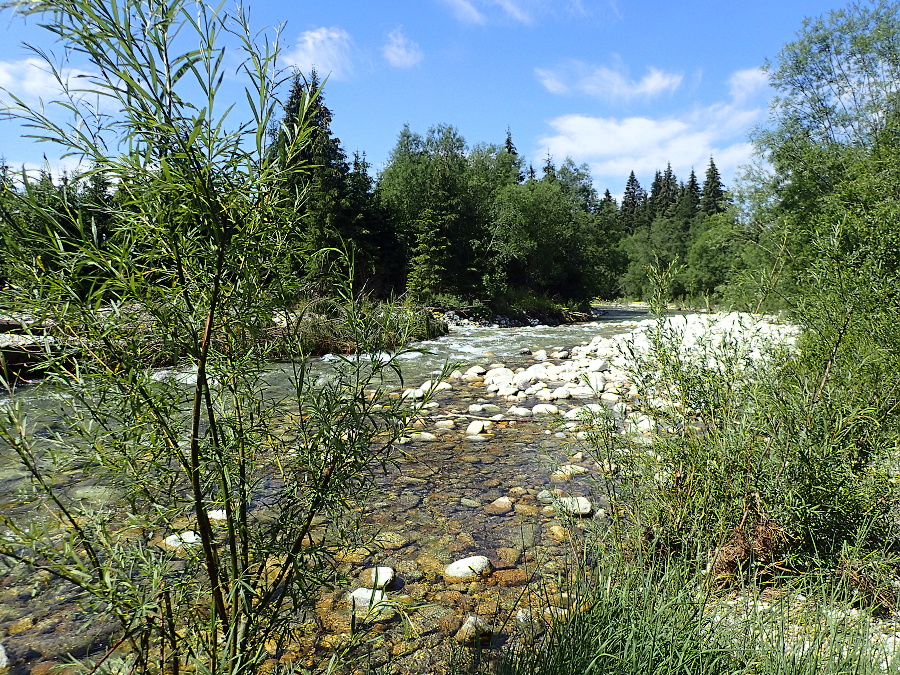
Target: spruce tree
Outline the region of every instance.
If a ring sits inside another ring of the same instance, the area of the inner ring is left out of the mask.
[[[627,181],[620,209],[620,214],[623,225],[623,229],[626,234],[633,234],[639,226],[643,224],[646,201],[646,193],[632,171]]]
[[[504,150],[508,153],[512,155],[518,155],[517,149],[513,142],[512,137],[511,131],[508,126],[506,132],[506,137],[504,145]]]
[[[662,192],[663,191],[662,184],[663,180],[661,171],[657,170],[654,175],[647,198],[648,215],[650,220],[656,217],[658,209],[657,206],[660,201]]]
[[[701,203],[700,207],[702,212],[707,215],[714,215],[718,213],[724,213],[728,207],[728,199],[720,175],[712,157],[711,156],[709,166],[706,172],[705,179],[702,190]]]
[[[542,171],[543,172],[542,181],[547,182],[555,182],[557,179],[557,171],[551,155],[550,155],[548,151]]]
[[[339,139],[331,131],[332,113],[325,103],[323,89],[317,73],[313,68],[308,78],[299,71],[294,72],[289,96],[284,106],[284,118],[275,138],[282,144],[289,142],[292,127],[300,122],[304,109],[309,123],[308,141],[287,160],[308,166],[305,173],[294,173],[287,189],[305,196],[304,207],[292,229],[296,245],[298,271],[306,281],[317,284],[323,280],[319,271],[306,263],[318,251],[329,248],[356,250],[362,243],[363,233],[358,229],[359,215],[352,212],[350,167]]]
[[[669,163],[664,172],[657,171],[654,178],[648,200],[648,216],[650,220],[661,217],[668,217],[672,215],[672,209],[677,199],[679,188],[677,179]]]
[[[506,137],[504,144],[503,150],[514,164],[516,168],[516,182],[521,183],[525,181],[525,175],[522,169],[522,162],[517,151],[517,149],[513,142],[510,128],[507,126]]]
[[[692,168],[688,181],[680,186],[678,197],[675,206],[675,216],[680,222],[685,223],[688,228],[692,233],[698,220],[697,216],[701,213],[700,209],[702,196],[701,189],[694,170]]]

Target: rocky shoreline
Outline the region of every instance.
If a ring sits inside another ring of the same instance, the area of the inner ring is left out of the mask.
[[[359,660],[347,672],[448,673],[451,662],[491,655],[473,647],[501,647],[521,635],[534,636],[578,606],[566,593],[565,579],[581,555],[585,532],[602,530],[611,509],[601,487],[603,477],[614,476],[619,467],[592,456],[585,441],[596,414],[615,421],[617,431],[634,452],[646,452],[671,418],[648,415],[633,380],[634,360],[653,356],[652,332],[660,326],[653,319],[639,322],[623,334],[554,349],[540,345],[502,361],[488,354],[462,366],[443,382],[430,381],[391,394],[406,399],[416,412],[412,430],[398,445],[396,464],[380,477],[375,498],[360,510],[361,545],[354,547],[335,540],[336,574],[351,581],[324,593],[308,612],[302,632],[271,649],[267,669],[288,663],[310,668],[337,650],[347,649]],[[797,328],[738,313],[672,316],[662,327],[675,337],[681,358],[703,360],[718,343],[738,343],[748,363],[764,363],[770,348],[794,344]],[[0,626],[11,660],[29,668],[10,672],[39,672],[57,661],[63,651],[29,649],[50,624],[29,620],[27,610],[11,611],[3,598]]]
[[[637,411],[637,392],[628,372],[630,357],[651,347],[647,336],[655,321],[640,322],[630,333],[567,348],[541,350],[506,361],[468,364],[442,383],[428,381],[398,393],[419,411],[414,431],[403,441],[397,468],[382,480],[383,496],[364,510],[363,521],[371,530],[374,544],[343,552],[339,557],[342,571],[356,582],[324,596],[317,605],[308,638],[286,647],[271,660],[315,660],[316,649],[331,650],[351,644],[350,621],[367,624],[376,645],[367,655],[368,667],[383,667],[390,673],[446,673],[450,658],[475,658],[474,645],[499,647],[520,635],[535,635],[576,607],[557,579],[565,578],[580,555],[584,533],[608,522],[610,509],[597,477],[616,473],[617,467],[593,458],[582,443],[596,414],[611,415],[619,431],[640,453],[658,430],[656,421]],[[686,354],[739,332],[750,358],[764,358],[768,345],[791,343],[797,330],[742,315],[691,315],[672,319],[668,325],[681,333]],[[419,405],[431,391],[431,403]]]
[[[557,312],[523,312],[516,316],[493,314],[489,316],[480,316],[475,313],[457,309],[429,308],[434,318],[452,328],[457,327],[509,328],[526,327],[532,327],[540,325],[555,326],[593,320],[602,315],[603,310],[595,306],[590,312],[581,312],[566,310],[561,310]]]

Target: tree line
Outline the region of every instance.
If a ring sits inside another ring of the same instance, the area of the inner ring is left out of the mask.
[[[741,267],[742,237],[724,184],[712,157],[702,184],[693,171],[686,181],[679,181],[670,167],[657,173],[648,192],[631,173],[620,205],[607,189],[602,197],[592,183],[589,167],[567,158],[559,165],[549,155],[539,172],[520,155],[508,129],[503,143],[479,143],[470,147],[455,126],[435,125],[422,135],[404,125],[382,171],[373,180],[370,166],[358,152],[350,161],[330,127],[332,117],[315,71],[308,78],[297,72],[284,112],[284,122],[294,122],[303,96],[312,97],[312,141],[303,160],[310,168],[293,187],[307,194],[307,207],[295,224],[304,258],[324,247],[352,246],[367,282],[378,292],[405,292],[426,302],[453,305],[483,301],[494,307],[519,307],[540,299],[581,304],[593,298],[644,297],[649,293],[647,266],[681,262],[674,291],[678,296],[718,294],[732,273]]]
[[[668,293],[677,298],[706,298],[716,302],[747,302],[787,306],[826,255],[822,252],[839,240],[847,260],[873,248],[893,251],[895,235],[876,214],[893,209],[896,93],[888,75],[898,59],[891,41],[862,37],[870,27],[889,32],[897,18],[884,7],[848,9],[810,23],[814,38],[856,59],[851,70],[842,58],[833,64],[807,47],[812,38],[789,44],[769,72],[772,85],[784,95],[772,108],[772,121],[752,138],[767,170],[745,177],[740,212],[711,157],[702,179],[694,171],[680,180],[669,165],[656,172],[648,189],[631,172],[620,200],[595,188],[587,165],[550,157],[537,169],[520,155],[508,129],[503,142],[469,145],[453,125],[435,125],[422,134],[404,125],[382,170],[376,174],[363,153],[348,155],[331,129],[333,116],[317,73],[295,73],[277,119],[268,131],[268,153],[298,168],[277,188],[295,208],[282,210],[280,236],[291,243],[289,265],[303,293],[329,295],[329,268],[324,250],[352,252],[356,287],[380,297],[404,294],[428,304],[446,306],[486,305],[493,310],[539,307],[552,302],[583,304],[594,298],[647,298],[652,290],[650,268],[675,264]],[[83,240],[107,241],[118,209],[129,209],[120,178],[114,185],[101,171],[54,180],[46,173],[23,183],[8,166],[0,170],[3,245],[0,258],[34,253],[48,267],[63,265],[90,285],[93,262],[64,256]],[[29,251],[28,230],[36,224],[53,229],[58,250]],[[865,263],[882,265],[875,278],[896,267],[892,254],[879,253]],[[0,265],[0,284],[21,282],[10,277],[12,265]],[[306,137],[296,144],[291,130],[302,124]]]
[[[299,167],[279,188],[302,206],[283,215],[282,234],[291,244],[288,264],[307,292],[327,295],[330,281],[325,250],[352,252],[356,286],[380,296],[405,294],[427,304],[447,306],[485,306],[495,310],[533,309],[558,303],[582,306],[594,298],[643,298],[649,293],[648,266],[680,262],[672,291],[678,296],[716,296],[742,262],[743,234],[730,207],[730,199],[712,157],[702,183],[693,171],[685,182],[678,180],[670,166],[657,173],[648,191],[630,174],[620,204],[607,189],[601,197],[593,184],[588,166],[567,158],[558,165],[550,155],[538,171],[519,154],[509,129],[502,144],[480,143],[470,147],[453,125],[434,125],[423,135],[404,125],[382,171],[376,177],[364,154],[348,155],[331,129],[333,117],[316,71],[308,75],[294,73],[280,120],[269,129],[269,153]],[[32,219],[52,205],[63,250],[67,240],[107,237],[115,204],[125,202],[100,171],[83,180],[65,177],[55,182],[46,172],[27,186],[35,209],[22,210],[22,200],[3,199],[4,204],[17,203],[16,210],[5,209],[7,221]],[[290,129],[306,121],[308,136],[297,152],[286,152],[292,141]],[[7,167],[2,176],[4,193],[8,196],[21,188]],[[22,228],[7,228],[7,239]],[[51,265],[53,253],[43,253]],[[22,247],[21,240],[6,251]]]

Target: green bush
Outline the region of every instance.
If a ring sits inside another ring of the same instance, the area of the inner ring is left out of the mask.
[[[42,112],[19,104],[14,112],[42,136],[90,159],[98,172],[118,185],[119,203],[105,207],[111,233],[103,242],[88,237],[60,243],[53,210],[43,209],[29,188],[14,197],[40,217],[21,222],[7,306],[40,320],[52,320],[55,342],[65,350],[45,353],[45,383],[60,421],[49,437],[29,421],[20,392],[8,381],[0,428],[3,455],[23,467],[31,482],[20,507],[0,513],[0,553],[5,561],[66,580],[79,588],[90,607],[120,624],[112,646],[131,672],[253,673],[302,631],[304,610],[334,577],[333,557],[357,536],[350,517],[405,427],[410,407],[386,396],[384,382],[396,372],[396,348],[418,324],[410,309],[371,305],[352,291],[352,271],[334,284],[339,295],[325,311],[358,356],[339,358],[326,378],[310,370],[300,320],[284,322],[279,343],[293,365],[291,396],[275,401],[264,385],[272,346],[264,339],[274,317],[292,315],[282,299],[298,296],[280,223],[299,203],[282,185],[303,166],[291,159],[306,143],[306,123],[282,129],[279,153],[268,152],[268,126],[276,106],[276,50],[252,37],[245,14],[218,13],[199,3],[63,0],[16,6],[22,13],[40,12],[46,27],[92,64],[85,84],[94,94],[60,104],[75,117],[71,126],[58,126]],[[238,43],[255,118],[232,127],[214,103],[227,55],[216,43],[225,34]],[[102,507],[73,497],[61,477],[81,466],[87,480],[108,494]],[[82,134],[101,111],[86,106],[97,97],[120,116],[94,136]],[[161,352],[178,361],[179,368],[167,376],[148,367]],[[187,102],[198,89],[206,93],[208,106],[198,108]],[[43,267],[39,250],[54,250],[54,268]],[[199,47],[184,53],[177,48],[189,34]]]
[[[716,344],[708,343],[688,358],[681,351],[682,335],[661,316],[650,334],[650,352],[631,354],[640,411],[662,427],[650,446],[632,444],[606,415],[594,420],[589,438],[599,462],[621,466],[623,475],[606,477],[603,489],[614,504],[616,541],[634,550],[652,546],[660,553],[689,557],[727,582],[761,573],[768,575],[840,565],[852,549],[858,557],[892,549],[897,527],[898,479],[896,465],[900,430],[895,412],[900,401],[892,355],[873,345],[873,334],[864,330],[870,318],[855,315],[845,302],[845,312],[808,314],[810,324],[818,318],[817,331],[806,329],[799,342],[799,351],[774,352],[764,359],[751,358],[750,348],[733,337]]]

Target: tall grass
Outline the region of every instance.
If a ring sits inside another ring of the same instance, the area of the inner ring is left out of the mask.
[[[578,596],[574,604],[584,610],[567,613],[557,611],[547,633],[538,640],[524,638],[515,641],[499,655],[489,671],[498,675],[559,675],[572,673],[629,675],[662,674],[709,675],[861,675],[890,672],[900,664],[893,652],[894,639],[874,633],[868,616],[855,611],[837,591],[813,605],[794,589],[766,599],[753,592],[725,599],[711,592],[705,578],[683,564],[651,567],[607,561],[595,569],[581,570],[569,592]]]

